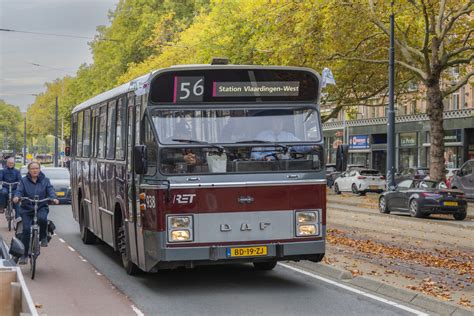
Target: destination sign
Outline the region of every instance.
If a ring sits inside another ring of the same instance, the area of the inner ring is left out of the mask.
[[[319,78],[310,71],[288,68],[269,68],[245,69],[232,67],[215,69],[211,66],[198,69],[179,69],[158,74],[150,84],[150,102],[157,104],[167,103],[172,104],[193,105],[203,103],[224,103],[245,102],[249,104],[253,103],[282,102],[314,102],[318,99],[319,87]]]
[[[299,96],[299,81],[288,81],[284,82],[280,81],[266,81],[264,82],[213,82],[213,88],[212,97],[243,97],[247,96],[252,97],[259,97],[288,96]]]

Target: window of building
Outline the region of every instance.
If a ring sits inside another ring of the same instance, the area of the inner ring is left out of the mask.
[[[108,116],[107,127],[108,134],[107,137],[107,156],[106,154],[107,159],[114,159],[115,157],[115,152],[116,130],[116,100],[109,102],[108,107],[108,113],[107,118]]]
[[[85,157],[89,157],[91,152],[91,135],[90,131],[91,127],[90,122],[90,116],[91,112],[90,109],[84,112],[84,118],[83,145],[83,156]]]
[[[76,156],[78,157],[82,157],[83,137],[83,112],[79,112],[78,115],[77,125],[76,142]]]
[[[452,110],[456,110],[460,109],[460,97],[459,93],[453,93],[452,96]]]
[[[106,143],[106,139],[107,117],[107,105],[106,107],[105,105],[100,108],[99,121],[98,145],[98,153],[97,157],[100,158],[105,158]]]

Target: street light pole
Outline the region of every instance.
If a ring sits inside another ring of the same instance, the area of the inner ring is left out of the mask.
[[[54,167],[58,167],[58,144],[58,98],[56,95],[55,102],[55,134],[54,153]]]
[[[393,9],[394,1],[391,1],[390,30],[390,38],[389,61],[389,106],[387,116],[387,190],[391,191],[395,190],[396,185],[395,182],[395,120],[394,97],[395,66],[395,61],[394,34],[394,13]]]
[[[24,120],[24,124],[23,147],[23,162],[24,166],[26,164],[27,146],[27,140],[26,129],[27,125],[26,120],[26,114],[25,112]]]

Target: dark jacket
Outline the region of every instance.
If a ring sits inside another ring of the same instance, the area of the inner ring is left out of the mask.
[[[44,198],[56,199],[56,194],[54,188],[51,184],[49,179],[41,171],[36,183],[33,182],[29,173],[21,179],[20,183],[15,193],[15,197],[28,197],[34,199],[36,195],[38,199],[46,199]],[[22,211],[33,211],[33,203],[26,201],[22,201],[21,205]],[[39,204],[38,209],[45,208],[49,207],[47,202],[44,202]]]
[[[20,171],[14,168],[10,168],[6,167],[4,169],[0,171],[0,181],[11,183],[21,181],[21,176]],[[5,184],[2,186],[8,190],[8,186]],[[15,184],[12,189],[15,190],[17,186]]]

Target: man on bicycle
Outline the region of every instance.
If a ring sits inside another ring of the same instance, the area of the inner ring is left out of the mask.
[[[5,168],[0,172],[0,179],[3,183],[3,187],[1,189],[1,194],[8,196],[9,192],[9,188],[8,183],[20,182],[21,176],[20,171],[15,168],[15,162],[13,156],[7,159]],[[16,203],[14,207],[15,211],[15,218],[19,218],[19,205]],[[15,192],[17,186],[16,184],[12,186],[12,192]]]
[[[55,191],[48,178],[40,171],[40,163],[36,162],[32,162],[28,164],[28,174],[22,178],[15,193],[14,202],[18,203],[21,197],[28,197],[32,199],[42,199],[49,198],[53,200],[54,204],[59,204]],[[30,231],[34,215],[33,203],[24,200],[21,204],[21,210],[20,214],[22,218],[23,227],[22,236],[22,241],[25,247],[25,253],[18,263],[26,265],[30,239]],[[48,245],[47,234],[47,217],[49,212],[48,203],[44,202],[38,205],[37,218],[38,224],[40,227],[40,243],[42,247],[46,247]]]

